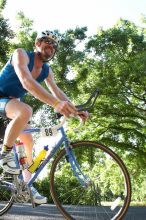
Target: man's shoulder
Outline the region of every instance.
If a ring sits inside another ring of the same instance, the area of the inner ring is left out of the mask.
[[[18,48],[14,50],[13,54],[16,53],[25,54],[29,56],[30,55],[34,54],[34,52],[33,51],[29,51],[23,48]]]
[[[13,53],[20,52],[25,52],[26,54],[26,50],[23,48],[19,48],[15,49]]]
[[[10,61],[12,65],[13,65],[16,60],[18,59],[22,61],[26,60],[27,63],[29,63],[31,57],[30,53],[31,55],[31,51],[26,51],[26,50],[22,48],[19,48],[15,49],[11,57],[11,61]]]

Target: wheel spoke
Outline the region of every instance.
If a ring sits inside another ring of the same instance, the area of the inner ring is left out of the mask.
[[[0,180],[0,216],[4,214],[4,213],[8,211],[8,209],[12,206],[13,202],[13,195],[12,190],[9,184],[9,183],[11,184],[13,180],[12,176],[7,174],[3,174],[3,171],[1,167],[0,169],[0,177],[1,175]]]
[[[65,150],[62,151],[55,160],[52,166],[51,173],[51,178],[50,187],[52,196],[54,201],[66,219],[74,219],[78,220],[82,219],[86,220],[91,219],[114,219],[118,220],[123,217],[129,205],[131,196],[131,188],[129,176],[127,170],[125,166],[121,160],[114,152],[102,145],[94,142],[77,142],[72,145],[72,149],[75,156],[80,167],[81,171],[88,179],[87,187],[83,187],[80,183],[77,177],[75,177],[74,173],[69,163],[65,159]]]

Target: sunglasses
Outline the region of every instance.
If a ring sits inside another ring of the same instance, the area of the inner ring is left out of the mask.
[[[58,48],[58,44],[54,41],[50,39],[44,38],[43,41],[44,42],[48,44],[48,45],[52,45],[54,49],[57,49]]]

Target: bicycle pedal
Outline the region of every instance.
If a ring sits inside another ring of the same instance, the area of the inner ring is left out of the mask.
[[[4,174],[8,175],[12,175],[11,176],[15,175],[8,172],[3,169],[3,174],[6,175]],[[17,174],[16,173],[16,175],[17,175]]]
[[[11,180],[11,182],[14,178],[12,174],[5,172],[4,171],[1,175],[1,179],[6,178],[4,179]]]
[[[19,175],[17,174],[12,174],[6,171],[3,171],[4,176],[15,177]]]

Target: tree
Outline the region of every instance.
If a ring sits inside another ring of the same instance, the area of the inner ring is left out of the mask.
[[[83,99],[87,99],[87,93],[89,95],[94,88],[99,87],[100,89],[100,96],[97,100],[96,105],[92,113],[91,121],[87,125],[88,131],[84,128],[83,132],[78,132],[78,139],[88,139],[97,140],[114,149],[123,159],[129,169],[133,188],[135,188],[132,199],[141,201],[145,198],[146,192],[144,191],[145,181],[144,181],[146,172],[145,168],[146,162],[146,129],[145,125],[146,117],[145,113],[146,111],[145,105],[146,101],[146,76],[145,72],[146,66],[146,58],[145,54],[146,44],[144,34],[145,30],[143,30],[128,21],[121,20],[115,27],[106,30],[100,29],[96,35],[90,38],[86,45],[86,59],[75,68],[78,73],[78,78],[82,79],[78,85],[81,96],[78,100],[81,103]],[[141,189],[144,194],[140,193]],[[77,138],[77,134],[73,135]],[[85,75],[85,77],[80,77]],[[138,182],[139,190],[137,184]]]
[[[80,82],[81,86],[80,87],[82,91],[91,91],[91,88],[99,87],[101,91],[101,98],[99,98],[94,112],[95,116],[93,118],[94,123],[91,125],[92,135],[107,145],[115,147],[122,152],[126,150],[137,155],[145,157],[145,137],[146,139],[145,130],[145,119],[146,121],[145,112],[146,93],[145,86],[146,78],[145,74],[146,64],[146,58],[145,54],[146,44],[143,33],[133,24],[128,21],[122,20],[114,27],[105,31],[101,29],[94,37],[91,37],[86,46],[89,55],[93,54],[91,58],[87,58],[82,65],[78,66],[78,70],[79,75],[82,75],[86,67],[88,73],[87,80]]]
[[[137,174],[134,170],[145,167],[146,163],[146,145],[145,141],[146,137],[146,129],[145,124],[146,118],[145,114],[146,92],[146,76],[145,72],[146,66],[146,58],[145,54],[146,46],[145,35],[146,29],[141,29],[134,24],[126,20],[121,20],[115,26],[107,30],[99,29],[96,35],[87,38],[86,34],[87,28],[85,27],[80,28],[78,27],[74,30],[70,29],[61,34],[59,30],[55,30],[61,37],[59,49],[51,65],[55,74],[55,78],[57,83],[76,104],[80,104],[85,102],[95,88],[99,87],[100,91],[100,96],[97,101],[94,109],[91,113],[92,117],[87,126],[83,128],[84,130],[74,135],[72,131],[68,134],[79,139],[84,139],[97,140],[109,146],[119,153],[126,163],[131,171],[134,178]],[[0,59],[0,65],[6,61],[7,55],[18,46],[32,51],[36,34],[32,27],[33,21],[25,17],[23,12],[19,12],[17,18],[21,22],[17,33],[16,33],[14,42],[10,42],[12,35],[6,20],[0,15],[1,38],[3,43],[0,46],[0,52],[4,55]],[[36,113],[39,108],[43,110],[42,103],[28,95],[26,101],[33,107]],[[145,174],[144,169],[136,179],[143,185],[142,179]],[[0,11],[4,8],[6,1],[0,1]],[[77,125],[74,119],[71,126]],[[68,77],[71,72],[72,78]],[[143,16],[143,23],[146,20]],[[134,163],[130,162],[134,159]],[[84,42],[86,45],[84,48]],[[136,189],[136,183],[134,185]]]
[[[8,20],[4,19],[3,15],[2,14],[2,10],[4,9],[6,2],[6,0],[1,0],[0,3],[0,43],[1,41],[0,48],[0,52],[1,56],[0,57],[0,65],[1,69],[2,67],[7,60],[7,56],[9,52],[10,45],[9,41],[14,35],[13,36],[13,32],[10,28],[9,23],[8,25]]]
[[[68,96],[74,98],[78,93],[78,85],[77,87],[78,81],[75,77],[75,73],[76,72],[72,71],[72,76],[73,74],[72,79],[68,78],[68,73],[75,68],[76,65],[84,60],[85,54],[84,50],[80,50],[79,48],[80,46],[84,47],[82,45],[84,41],[87,37],[86,35],[87,27],[78,28],[80,27],[78,27],[74,30],[70,29],[66,31],[63,34],[59,33],[61,37],[60,46],[59,44],[59,49],[54,60],[53,61],[52,67],[54,71],[55,75],[56,81],[61,88],[65,91]]]
[[[0,67],[1,69],[7,60],[10,48],[10,45],[9,40],[13,38],[14,35],[13,32],[10,27],[8,23],[8,20],[4,19],[3,15],[2,14],[3,9],[4,9],[6,4],[6,0],[1,0],[0,3],[0,43],[1,41],[0,46],[0,55],[1,53],[0,60]],[[6,125],[6,120],[0,117],[0,122],[1,126],[0,131],[0,138],[3,137],[4,132]]]
[[[16,32],[16,36],[14,37],[16,37],[15,41],[12,45],[12,50],[14,50],[16,48],[24,48],[26,50],[33,50],[34,48],[34,43],[36,35],[36,33],[33,29],[33,20],[31,20],[25,16],[23,12],[19,11],[16,17],[16,18],[19,25],[18,26],[18,31]]]

